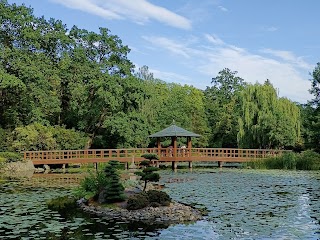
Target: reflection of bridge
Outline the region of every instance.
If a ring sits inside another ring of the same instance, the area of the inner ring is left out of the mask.
[[[275,156],[280,154],[284,151],[278,150],[254,149],[213,148],[137,148],[135,149],[99,149],[77,150],[64,150],[42,151],[28,151],[24,152],[24,159],[33,161],[34,165],[43,164],[58,164],[81,163],[92,163],[107,162],[111,160],[117,160],[126,163],[130,163],[134,160],[136,163],[144,159],[140,156],[145,153],[156,153],[159,157],[159,162],[172,162],[172,167],[177,168],[177,162],[189,162],[189,167],[192,167],[192,161],[209,161],[218,162],[219,166],[224,162],[247,162],[252,160],[265,158],[269,156]]]

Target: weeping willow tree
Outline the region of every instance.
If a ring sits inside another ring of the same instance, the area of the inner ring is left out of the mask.
[[[285,98],[279,98],[276,91],[270,82],[266,81],[263,85],[259,84],[249,85],[241,92],[241,104],[242,106],[241,115],[239,119],[239,131],[237,137],[239,147],[244,148],[262,148],[266,149],[275,148],[283,148],[293,146],[300,142],[300,112],[298,107],[291,101]]]

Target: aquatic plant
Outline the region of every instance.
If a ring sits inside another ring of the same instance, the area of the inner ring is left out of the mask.
[[[317,153],[311,150],[307,150],[300,153],[288,152],[283,154],[279,156],[271,157],[264,159],[259,159],[248,162],[243,166],[249,167],[255,169],[275,169],[296,170],[294,169],[301,170],[320,170],[320,154]]]
[[[272,157],[270,157],[264,160],[267,169],[282,169],[291,170],[296,169],[296,164],[297,154],[296,154],[292,152],[289,152],[285,153],[281,154],[283,155]]]
[[[308,150],[306,151],[304,151],[299,154],[297,159],[296,168],[300,170],[320,170],[320,154],[314,151]]]

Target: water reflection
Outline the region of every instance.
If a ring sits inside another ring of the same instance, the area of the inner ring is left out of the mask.
[[[46,201],[58,196],[71,194],[70,190],[64,188],[56,189],[69,181],[69,185],[75,185],[84,175],[74,174],[36,174],[31,177],[27,174],[18,178],[23,180],[9,182],[5,181],[0,182],[0,239],[115,239],[319,239],[320,205],[319,201],[320,189],[320,172],[268,171],[224,169],[216,169],[198,170],[180,169],[175,172],[163,170],[160,184],[166,184],[165,190],[176,200],[187,203],[201,208],[205,207],[209,210],[209,214],[204,221],[188,224],[180,224],[171,226],[124,222],[117,220],[112,221],[87,215],[78,211],[58,212],[49,210],[46,206]],[[9,179],[14,179],[11,175]]]

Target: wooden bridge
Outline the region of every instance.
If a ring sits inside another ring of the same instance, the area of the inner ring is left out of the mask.
[[[189,162],[189,167],[192,167],[192,162],[197,161],[203,161],[201,162],[209,161],[218,162],[219,166],[224,162],[246,162],[258,159],[262,159],[271,156],[282,154],[283,150],[250,149],[220,148],[136,148],[134,149],[99,149],[77,150],[64,150],[42,151],[28,151],[24,152],[24,159],[32,161],[34,165],[45,164],[58,164],[81,163],[94,163],[107,162],[111,160],[117,160],[117,161],[129,164],[133,161],[136,163],[141,161],[144,159],[140,155],[147,153],[156,153],[159,157],[159,162],[172,162],[172,167],[176,168],[178,162]]]

